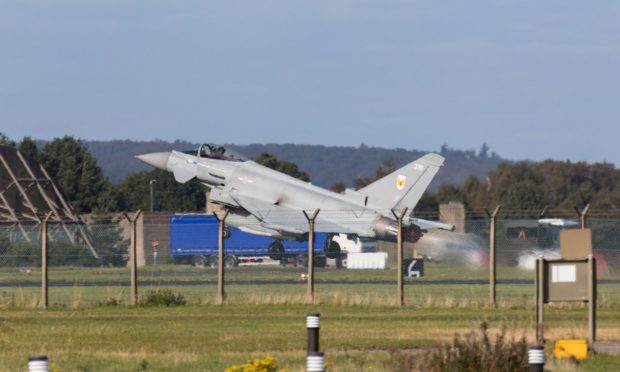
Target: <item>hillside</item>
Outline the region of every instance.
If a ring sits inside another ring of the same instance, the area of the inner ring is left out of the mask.
[[[293,162],[310,175],[312,183],[326,188],[339,181],[351,186],[356,177],[368,177],[373,175],[378,165],[387,160],[393,160],[398,167],[416,159],[429,151],[378,148],[362,145],[358,147],[343,147],[312,145],[280,144],[253,144],[249,145],[225,145],[248,157],[253,158],[265,150],[279,158]],[[194,148],[198,145],[182,141],[169,142],[161,141],[141,141],[116,140],[112,141],[84,141],[87,146],[107,175],[113,183],[120,183],[129,173],[151,169],[136,159],[135,155],[153,152]],[[482,179],[500,163],[505,160],[493,153],[456,150],[444,146],[440,152],[446,159],[446,164],[430,188],[435,189],[444,184],[459,184],[472,175]]]

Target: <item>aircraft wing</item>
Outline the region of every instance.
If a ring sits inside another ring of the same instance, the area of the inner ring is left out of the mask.
[[[293,234],[306,234],[309,230],[309,225],[308,221],[301,210],[294,210],[277,205],[255,198],[237,193],[231,193],[232,198],[242,207],[261,221],[261,226],[270,229]],[[371,225],[363,223],[360,219],[366,220],[368,216],[345,211],[339,211],[337,215],[331,211],[320,212],[315,221],[315,232],[343,233],[356,234],[364,236],[368,234],[367,227]],[[310,217],[314,211],[306,211]],[[357,219],[353,222],[351,218]]]

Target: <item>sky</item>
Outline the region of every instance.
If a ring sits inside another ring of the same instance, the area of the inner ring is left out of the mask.
[[[67,134],[86,139],[182,140],[220,143],[291,143],[354,146],[360,145],[437,151],[444,144],[457,149],[477,149],[485,142],[498,154],[510,159],[608,161],[620,166],[620,3],[616,0],[581,1],[563,0],[427,0],[405,1],[378,0],[248,1],[128,1],[4,0],[0,14],[0,131],[17,140],[26,135],[39,139],[50,139]]]

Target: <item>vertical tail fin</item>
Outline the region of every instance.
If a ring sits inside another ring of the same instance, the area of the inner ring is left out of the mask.
[[[407,207],[413,209],[418,202],[445,160],[442,156],[434,153],[429,153],[382,178],[359,190],[358,192],[368,196],[368,204],[384,209],[397,209]]]

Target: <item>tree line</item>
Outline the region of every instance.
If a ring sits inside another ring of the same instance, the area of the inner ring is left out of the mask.
[[[443,186],[436,194],[428,196],[436,203],[451,201],[461,201],[470,210],[479,210],[500,204],[507,210],[540,210],[544,207],[557,210],[569,210],[589,204],[596,209],[620,209],[620,170],[610,163],[595,163],[546,160],[541,162],[530,162],[502,163],[483,180],[471,176],[463,184]]]
[[[620,209],[620,170],[610,163],[596,163],[547,160],[540,162],[502,162],[482,180],[474,176],[468,177],[465,182],[459,185],[443,185],[435,192],[425,192],[415,211],[437,211],[440,204],[454,201],[463,203],[468,211],[479,211],[501,205],[506,210],[523,210],[540,211],[544,208],[559,210],[571,210],[575,207],[582,207],[588,204],[597,209]],[[356,177],[352,187],[358,189],[393,172],[397,168],[393,160],[389,159],[382,162],[377,168],[374,177]],[[337,182],[330,187],[335,191],[340,192],[347,186],[342,182]]]
[[[257,158],[263,153],[267,153],[279,159],[285,159],[292,162],[312,176],[312,184],[327,188],[339,181],[352,187],[357,177],[372,177],[376,166],[389,158],[398,168],[425,155],[428,151],[397,148],[391,149],[362,145],[356,147],[348,146],[332,146],[289,144],[247,144],[246,145],[224,144],[228,148],[250,158]],[[85,140],[84,143],[113,184],[121,183],[130,173],[151,170],[148,165],[133,159],[135,155],[147,153],[198,148],[198,144],[179,140],[172,142],[157,140],[149,141],[116,140],[102,141]],[[483,143],[477,151],[472,149],[468,150],[453,149],[446,145],[442,146],[438,152],[446,158],[445,165],[430,187],[432,191],[437,191],[442,184],[462,184],[470,174],[482,179],[500,163],[504,160]],[[37,144],[41,149],[49,141],[37,140]]]
[[[0,132],[0,144],[15,147],[24,155],[32,158],[37,161],[44,167],[77,213],[94,213],[98,215],[113,212],[144,210],[150,210],[150,187],[153,182],[153,210],[158,211],[185,211],[189,212],[205,210],[207,188],[195,179],[183,184],[176,182],[171,173],[157,169],[129,174],[120,184],[112,184],[102,171],[95,158],[89,151],[84,142],[69,136],[54,139],[40,149],[31,137],[24,137],[18,144]],[[258,163],[305,181],[310,181],[309,175],[299,169],[296,164],[278,159],[269,153],[263,152],[254,159]]]
[[[482,180],[472,175],[463,184],[442,186],[434,193],[426,192],[416,210],[437,210],[439,204],[452,201],[463,202],[468,210],[479,210],[500,204],[507,210],[539,210],[544,207],[564,210],[590,203],[595,209],[620,209],[620,172],[612,163],[595,163],[546,160],[541,162],[502,162]],[[18,144],[0,133],[0,143],[17,147],[23,154],[39,161],[55,181],[65,196],[79,213],[102,212],[115,212],[150,208],[149,187],[152,180],[154,193],[154,210],[200,211],[205,209],[205,187],[196,179],[184,184],[177,183],[169,172],[158,170],[145,171],[130,174],[120,184],[111,184],[83,142],[69,136],[55,139],[39,149],[31,137],[25,137]],[[259,163],[305,181],[310,181],[310,176],[293,163],[281,160],[269,153],[263,152],[253,159]],[[395,159],[387,159],[380,162],[373,177],[357,177],[351,186],[339,181],[331,186],[334,191],[341,192],[347,187],[358,189],[394,171],[397,167]],[[488,156],[488,147],[484,147],[484,156]]]

